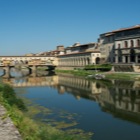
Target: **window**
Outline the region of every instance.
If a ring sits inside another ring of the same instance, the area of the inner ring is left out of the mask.
[[[125,48],[129,47],[128,46],[128,42],[126,40],[124,43]]]
[[[137,43],[137,47],[140,47],[140,40],[138,38]]]
[[[120,43],[119,45],[118,43],[118,50],[121,46]]]
[[[134,47],[134,43],[132,39],[130,42],[131,46],[129,47]]]
[[[110,35],[108,38],[108,42],[110,42]]]

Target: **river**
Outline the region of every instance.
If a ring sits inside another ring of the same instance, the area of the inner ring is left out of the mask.
[[[54,126],[56,126],[64,130],[66,129],[73,128],[81,129],[87,132],[92,132],[94,133],[92,137],[93,140],[136,140],[140,138],[140,81],[131,81],[109,80],[89,80],[85,78],[78,77],[68,74],[55,74],[53,73],[39,74],[35,76],[23,76],[23,73],[19,72],[11,71],[11,78],[3,78],[2,80],[6,83],[11,84],[14,88],[16,92],[18,97],[24,98],[31,102],[29,105],[32,106],[41,107],[40,111],[33,116],[32,118],[40,121],[47,124],[48,123]],[[46,113],[44,110],[47,109]],[[64,126],[60,125],[64,124]]]

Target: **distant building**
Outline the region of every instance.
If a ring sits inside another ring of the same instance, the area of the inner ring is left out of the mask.
[[[61,46],[58,46],[57,45],[56,50],[49,51],[38,53],[37,52],[36,56],[57,56],[61,54],[64,54],[64,46],[60,45]]]
[[[58,55],[58,66],[61,67],[63,68],[61,69],[70,69],[83,67],[87,65],[94,64],[99,64],[100,62],[100,52],[98,48],[98,44],[97,43],[93,43],[83,44],[80,45],[80,43],[75,43],[73,46],[65,48],[65,53],[62,55]]]
[[[37,54],[30,53],[29,54],[25,54],[25,56],[35,56]]]
[[[59,45],[58,47],[57,45],[57,50],[60,51],[64,51],[64,46],[63,45]]]
[[[104,63],[108,62],[113,63],[140,63],[140,25],[136,25],[128,28],[123,28],[109,32],[105,33],[100,35],[99,39],[99,43],[101,55],[101,62]]]
[[[140,25],[136,25],[131,27],[125,28],[123,28],[116,30],[104,33],[99,35],[98,43],[93,43],[81,44],[77,42],[71,46],[66,47],[65,49],[63,45],[56,46],[56,50],[38,53],[36,54],[28,54],[25,56],[43,56],[50,57],[52,56],[57,58],[58,62],[58,66],[65,67],[73,67],[71,68],[78,67],[83,67],[87,65],[93,64],[106,63],[119,64],[123,65],[128,63],[130,68],[131,68],[131,71],[140,72],[140,70],[139,66],[135,67],[131,64],[139,64],[140,62]],[[127,69],[127,67],[124,68]]]
[[[85,44],[75,43],[74,45],[69,47],[65,48],[65,54],[79,53],[86,52],[90,52],[94,50],[97,50],[98,48],[98,44],[96,43],[91,43]]]

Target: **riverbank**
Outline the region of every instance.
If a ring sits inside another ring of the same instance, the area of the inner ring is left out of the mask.
[[[13,123],[9,116],[6,116],[7,111],[5,109],[1,104],[0,107],[0,140],[22,140],[21,136],[19,132]]]
[[[101,74],[105,75],[105,78],[108,79],[113,79],[128,80],[140,80],[140,73],[132,72],[114,72],[112,71],[104,72],[92,70],[86,71],[88,70],[56,70],[56,73],[65,73],[72,74],[76,76],[88,77],[86,76],[90,75]]]
[[[81,130],[77,129],[72,129],[69,131],[64,131],[55,127],[51,126],[48,122],[48,125],[46,125],[40,122],[38,122],[34,120],[27,115],[28,114],[28,110],[21,99],[17,98],[13,88],[8,85],[2,84],[0,84],[0,104],[3,106],[0,106],[0,140],[22,140],[20,139],[27,140],[61,140],[59,139],[66,140],[90,140],[91,134],[92,133],[85,133]]]

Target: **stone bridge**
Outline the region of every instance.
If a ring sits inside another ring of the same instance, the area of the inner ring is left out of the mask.
[[[35,74],[35,72],[38,66],[39,67],[44,66],[48,67],[49,70],[53,70],[57,65],[57,59],[56,57],[52,57],[38,56],[0,56],[0,68],[2,68],[4,70],[3,77],[10,77],[10,69],[13,67],[19,66],[21,67],[25,67],[29,69],[29,73]]]
[[[47,71],[48,69],[50,71],[55,69],[55,66],[51,65],[22,65],[23,69],[26,69],[24,68],[28,69],[29,73],[28,75],[32,75],[34,78],[37,74],[37,73],[36,70],[37,72],[37,67],[43,66],[47,66],[48,67]],[[3,71],[2,77],[5,78],[10,78],[11,77],[10,70],[10,69],[15,67],[15,65],[11,65],[7,66],[0,66],[0,68],[2,68],[4,72]]]
[[[0,56],[0,66],[3,66],[12,65],[12,66],[17,64],[21,64],[36,65],[52,65],[56,66],[58,65],[58,61],[56,57],[52,56],[48,57],[44,56]]]

